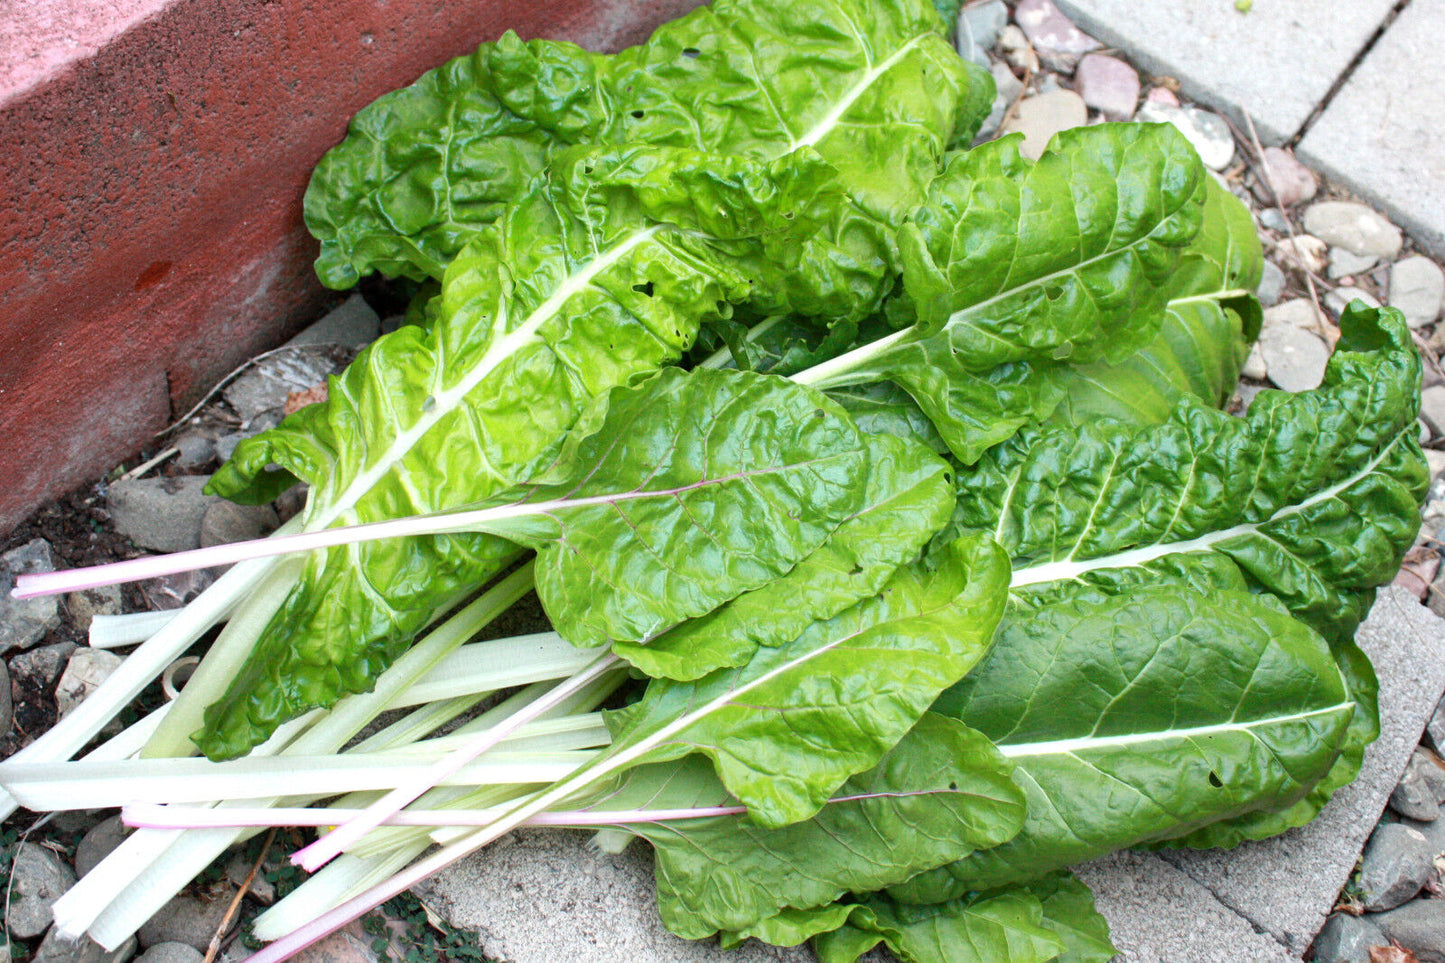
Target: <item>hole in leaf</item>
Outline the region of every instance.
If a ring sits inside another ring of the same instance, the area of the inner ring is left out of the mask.
[[[782,214],[783,218],[791,220],[795,217],[795,212],[789,211]]]
[[[849,573],[850,576],[856,576],[862,574],[864,570],[860,564],[855,563],[850,572]]]
[[[647,282],[633,285],[632,289],[649,297],[654,296],[654,284],[649,280]]]
[[[1053,284],[1045,286],[1045,296],[1049,301],[1054,302],[1063,297],[1064,289],[1062,285],[1058,284]]]
[[[682,52],[683,56],[694,59],[700,56],[700,50],[694,47],[683,48]]]
[[[958,787],[957,783],[951,781],[948,785],[949,790],[953,791],[957,791]]]
[[[644,110],[635,110],[631,112],[631,116],[636,119],[640,119],[644,118],[645,114]]]
[[[1223,788],[1223,783],[1217,773],[1211,771],[1208,778],[1210,785],[1216,788]]]
[[[594,169],[593,165],[584,165],[584,173],[589,174],[593,173]]]
[[[423,411],[428,412],[432,411],[436,406],[437,402],[435,396],[427,396],[422,405]]]

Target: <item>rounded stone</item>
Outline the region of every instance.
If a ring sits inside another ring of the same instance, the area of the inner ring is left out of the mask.
[[[75,868],[78,875],[83,877],[102,860],[117,848],[127,835],[127,831],[121,820],[121,816],[117,815],[103,820],[88,831],[78,843],[75,858]]]
[[[270,505],[241,505],[225,500],[219,500],[208,506],[201,520],[199,538],[201,547],[209,547],[217,545],[262,538],[274,531],[280,523],[275,511]]]
[[[1263,264],[1263,269],[1260,283],[1257,290],[1257,296],[1264,307],[1272,307],[1278,303],[1283,291],[1286,281],[1283,271],[1271,261],[1266,260]]]
[[[1137,113],[1137,119],[1144,122],[1173,124],[1195,148],[1204,164],[1213,170],[1221,171],[1228,167],[1235,153],[1234,139],[1227,122],[1217,114],[1196,107],[1176,106],[1152,100],[1146,100]]]
[[[1292,325],[1274,325],[1265,327],[1259,340],[1260,352],[1266,366],[1269,380],[1278,387],[1287,391],[1297,392],[1319,387],[1330,354],[1322,339],[1312,332]]]
[[[1388,303],[1402,311],[1410,327],[1417,328],[1433,323],[1441,316],[1442,305],[1445,301],[1445,272],[1432,260],[1423,256],[1414,256],[1397,261],[1390,269]]]
[[[1433,869],[1434,854],[1426,836],[1417,830],[1398,824],[1380,825],[1372,835],[1361,858],[1359,882],[1366,911],[1377,912],[1397,907],[1416,896],[1423,887]]]
[[[76,883],[75,873],[61,858],[47,848],[34,843],[22,842],[17,845],[11,869],[6,924],[11,934],[22,939],[34,938],[45,932],[53,920],[53,903]]]
[[[1404,240],[1398,228],[1372,209],[1360,203],[1343,201],[1324,201],[1312,205],[1304,211],[1304,226],[1307,231],[1333,245],[1343,247],[1358,255],[1389,259],[1398,253]]]
[[[1328,245],[1323,240],[1308,234],[1298,234],[1292,237],[1283,238],[1279,243],[1279,250],[1286,263],[1317,275],[1324,271],[1328,263]]]
[[[182,942],[169,941],[154,944],[138,957],[137,963],[200,963],[204,958],[204,953],[200,950]]]
[[[1058,89],[1021,100],[1015,115],[1001,127],[1000,135],[1018,132],[1023,133],[1024,140],[1019,153],[1034,160],[1041,156],[1051,138],[1058,132],[1087,124],[1087,108],[1080,96],[1070,90]]]
[[[1345,248],[1336,246],[1330,249],[1329,260],[1328,276],[1332,278],[1339,278],[1362,273],[1371,269],[1378,263],[1378,257],[1371,255],[1357,255]]]
[[[1269,187],[1262,182],[1255,185],[1254,194],[1261,203],[1273,204],[1276,198],[1282,206],[1289,207],[1314,199],[1318,185],[1314,172],[1298,161],[1291,152],[1277,147],[1266,147],[1261,156],[1262,165],[1269,181]],[[1273,193],[1268,189],[1273,186]]]
[[[1314,963],[1371,963],[1369,952],[1371,947],[1386,945],[1388,941],[1378,927],[1366,917],[1359,917],[1341,913],[1337,913],[1330,916],[1313,943]]]
[[[1445,899],[1416,899],[1390,911],[1380,913],[1372,918],[1387,938],[1413,952],[1419,963],[1445,963]]]
[[[1075,87],[1087,106],[1100,111],[1106,119],[1114,121],[1129,121],[1137,108],[1140,92],[1140,83],[1137,72],[1129,65],[1118,58],[1091,52],[1082,58],[1075,73]]]
[[[139,929],[138,935],[141,946],[148,948],[164,942],[179,942],[204,951],[216,932],[227,911],[227,901],[223,899],[207,900],[190,896],[177,896],[164,905],[156,914]]]

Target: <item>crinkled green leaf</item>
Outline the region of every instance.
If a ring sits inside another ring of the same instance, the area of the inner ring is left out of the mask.
[[[1390,579],[1414,536],[1427,477],[1415,438],[1419,362],[1402,316],[1387,310],[1350,310],[1321,388],[1297,395],[1265,392],[1244,418],[1233,418],[1185,398],[1163,426],[1111,422],[1027,430],[962,474],[956,524],[995,535],[1014,555],[1013,605],[989,660],[938,706],[996,739],[1026,777],[1042,765],[1009,746],[1026,732],[1045,743],[1103,732],[1088,708],[1112,685],[1110,716],[1127,730],[1129,708],[1151,691],[1148,678],[1123,679],[1130,664],[1155,672],[1153,710],[1174,729],[1188,707],[1244,691],[1282,718],[1349,703],[1349,713],[1326,712],[1316,733],[1301,728],[1248,768],[1218,757],[1182,781],[1177,760],[1159,775],[1147,771],[1157,753],[1123,752],[1093,792],[1080,791],[1089,771],[1075,752],[1039,776],[1031,793],[1031,825],[1018,840],[896,890],[921,902],[1026,875],[1125,845],[1176,838],[1227,845],[1300,824],[1357,770],[1363,745],[1376,733],[1373,674],[1350,638],[1378,585]],[[1333,690],[1301,690],[1275,671],[1241,686],[1250,646],[1273,664],[1283,652],[1299,680]],[[1201,761],[1225,744],[1217,739],[1194,745]],[[1194,637],[1176,654],[1167,627]],[[1069,711],[1081,711],[1072,736],[1059,730]],[[1147,733],[1150,710],[1141,704],[1134,713]],[[1043,683],[1048,672],[1076,676]],[[1120,672],[1110,684],[1099,673]]]
[[[1027,888],[1041,900],[1045,926],[1062,939],[1065,949],[1054,963],[1110,963],[1118,952],[1111,942],[1108,923],[1095,907],[1093,894],[1085,884],[1068,872],[1061,872],[1031,882]]]
[[[1208,596],[1168,584],[1135,588],[1119,596],[1066,599],[1009,612],[990,656],[935,707],[988,735],[1015,765],[1030,806],[1025,829],[1014,840],[889,889],[895,897],[910,902],[932,902],[1028,879],[1121,848],[1182,834],[1204,824],[1242,813],[1290,806],[1327,774],[1334,762],[1356,708],[1326,643],[1316,632],[1294,619],[1272,598],[1237,591]]]
[[[1101,421],[1087,426],[1028,429],[970,470],[961,472],[955,523],[960,530],[991,532],[1014,558],[1014,586],[1045,597],[1060,580],[1077,580],[1110,589],[1152,581],[1181,569],[1237,569],[1252,587],[1277,595],[1295,615],[1333,640],[1348,639],[1372,601],[1375,587],[1391,580],[1418,529],[1418,510],[1428,478],[1416,438],[1420,362],[1402,315],[1392,309],[1359,309],[1342,318],[1342,336],[1319,389],[1295,394],[1266,390],[1257,396],[1245,418],[1234,418],[1185,397],[1166,423],[1153,427]]]
[[[787,248],[787,230],[807,230],[817,210],[837,199],[829,168],[805,151],[772,165],[657,149],[626,148],[562,154],[552,177],[542,180],[454,262],[445,279],[438,318],[430,328],[408,326],[377,340],[333,383],[328,400],[239,445],[233,459],[212,477],[211,490],[233,498],[265,502],[299,477],[312,485],[306,517],[307,530],[441,511],[485,500],[529,477],[592,397],[676,359],[704,320],[746,296],[750,285],[718,248],[746,243]],[[295,713],[364,689],[428,619],[437,602],[486,578],[517,549],[503,538],[469,535],[395,540],[312,553],[304,573],[227,696],[212,709],[199,745],[217,759],[242,753]]]
[[[821,963],[853,963],[866,951],[883,942],[902,963],[1048,963],[1059,958],[1065,943],[1048,925],[1040,898],[1023,887],[983,894],[926,906],[902,905],[882,897],[872,897],[853,907],[847,925],[814,938],[813,945]]]
[[[892,229],[920,198],[954,136],[975,129],[992,101],[992,82],[985,72],[961,62],[945,38],[946,29],[928,0],[878,4],[847,0],[804,0],[783,4],[751,0],[720,0],[660,28],[647,43],[612,55],[595,54],[556,40],[521,41],[512,33],[425,75],[412,86],[388,95],[356,115],[348,139],[325,156],[307,193],[307,223],[323,244],[317,271],[327,285],[345,288],[372,270],[415,277],[436,276],[530,180],[553,151],[571,144],[648,144],[767,159],[810,144],[839,169],[852,201],[836,206],[824,230],[806,242],[799,269],[778,286],[760,287],[759,296],[808,314],[861,316],[876,306],[897,269]]]
[[[1006,595],[1007,563],[991,540],[963,539],[939,556],[934,571],[917,564],[899,569],[877,595],[824,622],[815,623],[790,643],[758,649],[746,666],[719,670],[692,683],[653,679],[639,703],[608,715],[614,741],[606,759],[637,763],[669,761],[696,752],[709,756],[728,791],[743,802],[758,825],[774,828],[811,817],[849,777],[872,767],[917,721],[937,694],[968,671],[987,649]]]
[[[1081,426],[1101,417],[1157,423],[1166,420],[1181,395],[1188,394],[1218,408],[1231,396],[1250,346],[1259,333],[1263,310],[1251,292],[1258,286],[1263,260],[1253,220],[1247,208],[1210,177],[1203,224],[1165,289],[1169,299],[1159,334],[1139,352],[1118,363],[1099,361],[1057,368],[1057,377],[1063,389],[1063,400],[1050,418],[1055,423]]]
[[[794,639],[815,621],[830,618],[881,587],[899,566],[918,557],[923,546],[947,520],[953,506],[952,473],[948,465],[919,446],[891,437],[869,435],[864,440],[868,453],[868,471],[861,504],[815,551],[782,577],[709,613],[690,620],[642,643],[615,642],[612,650],[651,676],[687,681],[701,677],[721,667],[745,664],[758,645],[774,645]],[[586,594],[579,596],[584,607],[592,602]]]
[[[694,940],[721,930],[741,931],[786,909],[827,905],[850,891],[870,891],[1012,837],[1023,823],[1023,795],[1009,778],[1009,767],[987,739],[952,720],[928,714],[870,770],[847,780],[813,818],[776,829],[763,829],[742,815],[630,825],[626,828],[651,842],[657,854],[658,909],[665,925],[675,934]],[[617,808],[609,798],[601,800],[603,808]],[[651,797],[670,806],[669,796]]]
[[[1103,125],[1063,132],[1035,164],[1018,154],[1019,140],[1010,138],[954,155],[900,235],[906,293],[918,323],[802,373],[800,379],[824,388],[888,379],[904,387],[931,419],[957,457],[968,464],[1023,425],[1047,415],[1063,391],[1049,373],[1061,363],[1122,359],[1149,341],[1158,329],[1166,302],[1165,287],[1201,222],[1208,178],[1191,147],[1169,126]]]
[[[868,444],[844,412],[818,392],[777,377],[746,372],[668,368],[634,386],[617,388],[593,402],[568,434],[556,462],[526,483],[524,498],[506,499],[508,516],[484,523],[487,530],[537,551],[536,590],[556,630],[574,644],[596,646],[615,640],[645,640],[682,621],[704,615],[741,593],[766,591],[804,558],[813,563],[832,530],[867,507],[859,479],[869,477],[870,450],[890,454],[882,445]],[[912,552],[944,521],[947,467],[939,463],[931,527],[912,536]],[[880,551],[878,584],[900,562]],[[887,478],[897,469],[885,463],[878,471]]]

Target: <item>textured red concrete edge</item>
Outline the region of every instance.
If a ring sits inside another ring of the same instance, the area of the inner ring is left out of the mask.
[[[218,378],[249,356],[280,341],[318,311],[328,296],[310,274],[315,247],[301,224],[301,199],[310,170],[325,150],[342,137],[349,116],[372,99],[511,27],[525,35],[570,39],[594,49],[616,49],[642,40],[655,25],[697,5],[698,0],[555,0],[540,4],[500,0],[156,0],[154,13],[0,107],[0,494],[0,533],[44,501],[95,477],[140,447]],[[33,0],[76,8],[78,0]]]

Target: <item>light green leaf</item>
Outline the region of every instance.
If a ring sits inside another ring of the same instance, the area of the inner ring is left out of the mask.
[[[786,229],[808,231],[818,209],[837,199],[829,168],[804,152],[772,165],[656,149],[622,148],[562,154],[551,177],[542,180],[454,263],[445,280],[438,319],[430,328],[407,326],[376,341],[332,386],[328,400],[243,443],[211,482],[212,490],[232,498],[265,502],[298,478],[311,484],[306,530],[436,512],[489,499],[530,476],[592,397],[671,362],[690,344],[702,319],[727,311],[729,301],[747,297],[750,285],[718,248],[744,242],[787,248]],[[303,708],[328,705],[347,692],[362,691],[429,618],[438,602],[481,582],[518,549],[496,537],[468,535],[398,540],[313,553],[301,578],[225,699],[213,706],[200,745],[215,758],[238,755]]]
[[[783,911],[827,905],[848,892],[869,891],[1011,838],[1023,823],[1023,795],[1009,778],[1009,767],[986,739],[953,720],[927,714],[873,769],[849,779],[812,819],[775,829],[762,829],[745,817],[729,816],[630,825],[629,830],[649,840],[657,852],[658,909],[666,926],[677,935],[692,939],[708,937],[720,929],[738,933]],[[612,799],[601,800],[603,808],[617,808]]]
[[[521,41],[512,33],[425,75],[409,88],[387,95],[356,115],[348,138],[322,160],[307,195],[307,223],[323,244],[317,271],[328,286],[347,287],[372,270],[415,277],[434,276],[491,222],[558,148],[574,144],[644,144],[692,149],[727,156],[771,159],[810,145],[839,170],[852,201],[837,206],[825,229],[802,245],[801,269],[758,295],[787,308],[824,316],[863,315],[874,308],[897,272],[893,231],[935,174],[946,146],[985,117],[992,99],[991,77],[957,57],[929,0],[877,4],[846,0],[805,0],[784,4],[750,0],[720,0],[660,28],[647,43],[612,55],[599,55],[556,40]]]
[[[899,569],[879,594],[777,646],[759,648],[747,665],[718,671],[693,683],[653,679],[639,703],[608,715],[614,741],[604,766],[668,761],[696,752],[709,756],[728,791],[745,804],[757,824],[774,829],[812,816],[849,777],[872,767],[913,726],[936,695],[967,672],[987,650],[1003,603],[1007,569],[1001,553],[988,539],[964,539],[943,553],[932,572],[915,565]]]
[[[575,645],[598,646],[614,640],[647,640],[677,623],[706,614],[740,593],[764,591],[806,557],[811,562],[832,530],[866,506],[859,478],[868,477],[870,448],[888,454],[881,445],[868,446],[852,421],[822,394],[778,377],[745,372],[669,368],[634,386],[614,389],[591,405],[568,434],[555,463],[529,480],[523,498],[506,498],[506,516],[477,526],[537,550],[536,589],[556,630]],[[873,565],[879,584],[898,563],[882,551]],[[940,504],[951,504],[944,492],[934,491],[933,528],[942,523]],[[932,527],[912,536],[914,554]],[[888,478],[891,465],[878,468]]]
[[[1059,363],[1122,359],[1152,339],[1162,319],[1166,286],[1186,245],[1199,230],[1208,178],[1191,147],[1169,126],[1103,125],[1061,133],[1037,163],[1022,158],[1012,137],[953,156],[900,236],[906,292],[918,323],[803,372],[799,379],[826,389],[886,379],[903,386],[931,419],[955,455],[967,464],[1022,426],[1049,413],[1062,391],[1047,375]]]
[[[1165,289],[1169,299],[1160,331],[1142,350],[1118,363],[1099,361],[1055,368],[1064,399],[1051,417],[1052,423],[1082,426],[1101,417],[1156,423],[1166,420],[1181,395],[1188,394],[1219,408],[1232,394],[1250,346],[1258,334],[1263,312],[1252,292],[1258,286],[1263,260],[1251,213],[1231,194],[1210,177],[1203,224]]]
[[[916,558],[929,539],[946,521],[953,505],[951,468],[919,446],[895,438],[869,435],[863,439],[868,452],[868,472],[861,505],[813,553],[782,577],[705,615],[683,623],[642,643],[615,642],[612,650],[651,676],[686,681],[702,677],[718,668],[744,664],[759,645],[775,645],[795,638],[814,621],[830,618],[864,597],[877,591],[899,566]]]
[[[1111,942],[1108,923],[1095,907],[1093,895],[1089,888],[1070,873],[1062,872],[1029,883],[1028,889],[1041,899],[1044,926],[1060,937],[1064,944],[1064,952],[1057,958],[1056,963],[1110,963],[1118,952]]]

